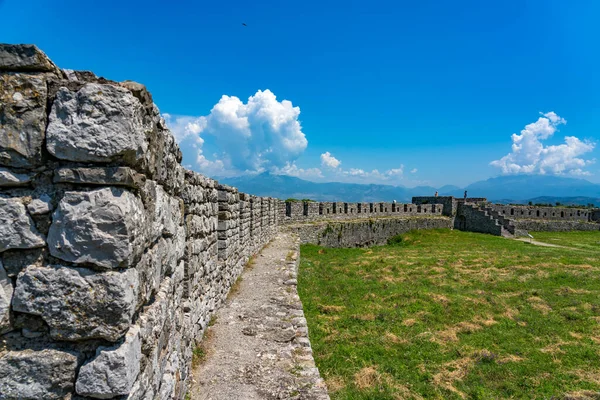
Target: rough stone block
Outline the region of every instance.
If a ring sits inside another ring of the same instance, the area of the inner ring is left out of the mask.
[[[9,351],[0,357],[0,398],[5,399],[36,400],[42,399],[46,400],[65,399],[74,389],[77,364],[77,357],[71,353],[50,349],[45,349],[41,351],[26,350],[16,351]]]
[[[94,398],[106,399],[129,394],[140,371],[141,350],[140,327],[135,325],[129,329],[122,344],[111,347],[102,347],[98,348],[94,359],[81,367],[76,383],[76,393]]]
[[[28,249],[42,247],[46,244],[44,238],[36,229],[22,202],[17,198],[0,198],[0,253],[10,249]]]
[[[61,266],[39,267],[32,266],[27,268],[18,275],[13,301],[13,310],[41,316],[50,328],[50,335],[57,340],[78,340],[100,338],[115,342],[127,331],[136,307],[138,287],[139,287],[137,271],[130,269],[123,272],[110,271],[99,273],[83,268],[73,268]]]
[[[103,162],[122,161],[128,165],[136,164],[143,156],[148,147],[143,119],[144,110],[139,100],[132,95],[130,91],[124,88],[107,84],[88,83],[75,93],[64,87],[60,88],[51,109],[47,131],[47,148],[50,153],[60,159],[84,162]]]
[[[146,177],[137,173],[129,167],[94,167],[90,168],[82,167],[77,168],[61,168],[55,171],[54,178],[54,182],[61,183],[87,184],[102,185],[122,186],[138,188],[144,184]]]
[[[39,197],[38,199],[34,199],[27,205],[27,209],[31,215],[41,215],[49,213],[53,208],[50,202],[51,200],[49,196],[44,194]]]
[[[135,256],[144,249],[140,246],[145,240],[146,231],[144,210],[141,200],[126,190],[114,188],[104,188],[89,192],[66,192],[57,209],[53,214],[53,221],[48,234],[48,245],[52,255],[63,260],[76,263],[91,264],[105,268],[115,268],[131,266]]]
[[[0,187],[15,187],[24,186],[28,185],[31,181],[31,176],[27,174],[14,173],[5,168],[0,168]]]
[[[34,45],[28,44],[19,44],[15,45],[9,44],[0,44],[0,71],[22,71],[37,72],[42,71],[49,72],[58,70],[55,64],[38,48]]]
[[[10,308],[13,292],[13,288],[11,280],[3,266],[0,260],[0,334],[6,333],[11,330]]]
[[[42,145],[45,137],[46,121],[46,112],[47,90],[46,77],[42,74],[1,73],[0,78],[0,165],[25,168],[39,165],[42,161]]]

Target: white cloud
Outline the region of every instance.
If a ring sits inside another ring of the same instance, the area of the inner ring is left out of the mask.
[[[286,163],[285,167],[279,168],[275,168],[271,171],[277,175],[284,175],[293,176],[305,179],[317,179],[324,178],[322,171],[318,168],[310,168],[306,169],[300,168],[294,163]]]
[[[564,144],[544,146],[542,141],[548,139],[558,130],[558,126],[567,123],[566,119],[559,117],[555,112],[549,112],[539,117],[537,121],[528,125],[522,130],[520,135],[512,134],[512,151],[501,159],[493,161],[489,164],[499,168],[506,174],[533,173],[544,174],[548,173],[557,174],[588,175],[590,173],[582,169],[587,165],[591,164],[595,160],[586,160],[579,157],[594,150],[595,143],[585,140],[583,141],[573,136],[566,136]]]
[[[295,160],[304,152],[308,143],[299,121],[300,109],[287,100],[278,101],[275,95],[269,90],[259,90],[244,103],[237,97],[224,95],[212,109],[209,115],[197,117],[163,115],[167,123],[185,152],[185,144],[197,149],[196,163],[199,170],[207,174],[222,175],[257,172],[282,168]],[[203,153],[204,138],[212,140],[218,151],[214,160],[209,160]]]
[[[322,154],[321,153],[320,159],[321,157],[321,165],[324,167],[331,168],[333,169],[338,168],[341,163],[341,161],[340,161],[333,156],[330,152],[326,152]]]
[[[417,168],[413,168],[410,172],[412,174],[419,172],[418,171],[418,169]]]

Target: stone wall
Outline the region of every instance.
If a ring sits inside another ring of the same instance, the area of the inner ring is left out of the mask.
[[[308,202],[294,201],[292,202],[285,202],[285,207],[280,205],[279,209],[285,209],[285,213],[279,213],[284,216],[279,221],[280,224],[285,224],[323,220],[368,218],[398,216],[398,217],[415,216],[442,215],[444,205],[435,203],[418,205],[414,204],[390,203],[385,202],[373,203],[318,202]]]
[[[456,217],[454,221],[454,227],[461,230],[473,232],[484,233],[500,236],[502,235],[502,227],[495,218],[486,213],[481,211],[475,204],[459,204]]]
[[[544,231],[553,232],[582,231],[596,231],[600,230],[600,224],[591,222],[572,220],[567,220],[563,221],[559,220],[525,219],[515,219],[513,222],[519,236],[526,236],[528,232]]]
[[[74,398],[183,399],[188,386],[193,348],[197,346],[213,312],[224,300],[249,257],[270,240],[277,231],[277,200],[251,196],[181,167],[181,152],[145,87],[134,82],[112,82],[90,73],[60,70],[35,46],[0,45],[0,240],[0,399],[53,399]]]
[[[523,206],[516,206],[496,204],[489,204],[488,206],[507,218],[512,220],[523,219],[563,220],[564,221],[587,221],[592,220],[592,213],[590,210],[582,208],[551,207]]]
[[[322,221],[310,224],[291,224],[287,227],[293,232],[297,233],[301,239],[302,243],[311,243],[327,247],[362,247],[386,244],[389,237],[417,229],[452,229],[452,222],[450,218],[437,216],[421,217],[410,217],[377,218],[367,219]]]

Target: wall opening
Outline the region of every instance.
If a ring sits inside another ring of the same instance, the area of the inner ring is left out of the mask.
[[[291,217],[291,202],[287,202],[285,203],[286,205],[286,215],[287,217]]]
[[[303,214],[304,216],[308,216],[309,203],[308,202],[304,202],[303,205]]]
[[[323,203],[319,203],[319,215],[322,215],[323,213]]]
[[[509,214],[514,215],[514,209],[511,209],[511,213]]]
[[[421,213],[421,205],[418,205],[417,208],[417,213]]]
[[[564,211],[561,211],[561,218],[564,218]]]
[[[406,204],[404,204],[404,212],[407,212],[408,210],[408,205]]]
[[[538,209],[536,212],[536,216],[539,217],[540,217],[540,212]]]

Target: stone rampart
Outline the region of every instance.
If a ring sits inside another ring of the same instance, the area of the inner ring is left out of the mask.
[[[528,206],[518,206],[495,204],[489,204],[488,206],[499,213],[501,215],[512,220],[524,219],[531,220],[536,219],[570,221],[582,221],[586,222],[592,220],[592,212],[589,210],[584,208],[550,207]]]
[[[363,247],[386,244],[390,237],[413,230],[422,229],[452,229],[452,220],[446,217],[438,216],[421,217],[407,216],[405,217],[397,217],[345,220],[318,221],[310,224],[302,223],[288,225],[289,229],[301,238],[302,243],[310,243],[328,247]]]
[[[318,202],[309,201],[305,202],[297,201],[290,201],[286,202],[280,202],[279,210],[285,209],[285,213],[279,213],[283,216],[278,223],[285,224],[323,220],[349,219],[353,219],[396,216],[400,217],[413,216],[441,216],[444,208],[442,204],[413,204],[391,203],[384,202],[372,203]]]
[[[132,82],[119,83],[96,77],[92,72],[61,71],[35,46],[0,45],[0,261],[0,399],[53,399],[74,398],[183,399],[189,384],[192,355],[214,311],[223,302],[247,260],[277,233],[277,200],[251,196],[181,167],[181,153],[145,86]]]

